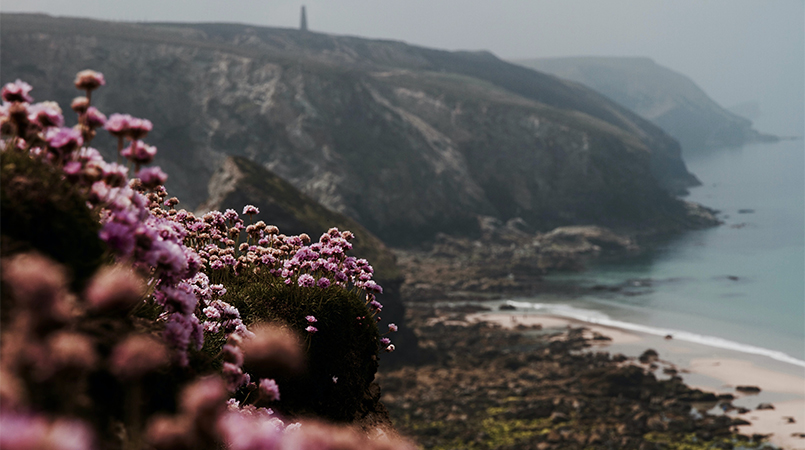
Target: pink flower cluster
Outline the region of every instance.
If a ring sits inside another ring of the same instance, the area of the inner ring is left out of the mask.
[[[213,272],[229,268],[237,274],[245,270],[266,271],[288,285],[295,284],[301,287],[325,289],[334,286],[364,290],[367,295],[368,302],[375,301],[375,293],[382,293],[382,288],[372,280],[374,271],[368,261],[346,255],[353,245],[349,242],[354,238],[353,233],[332,228],[322,235],[318,242],[309,245],[310,237],[306,234],[291,236],[281,235],[278,228],[262,221],[246,226],[235,210],[230,209],[223,212],[211,211],[200,218],[184,210],[167,213],[173,220],[183,225],[187,231],[187,241],[196,248],[201,259]],[[248,204],[244,209],[244,213],[251,215],[258,213],[258,209]]]
[[[94,437],[87,424],[70,419],[51,419],[29,413],[23,389],[8,389],[29,376],[41,384],[95,371],[104,370],[119,384],[130,387],[171,364],[187,366],[191,351],[203,349],[206,333],[226,340],[218,357],[222,363],[221,375],[192,382],[183,392],[176,416],[152,417],[145,428],[145,439],[153,448],[192,448],[201,443],[217,443],[232,449],[263,448],[322,448],[326,432],[338,434],[345,444],[338,448],[409,448],[402,444],[383,446],[340,428],[308,424],[309,432],[298,432],[299,424],[287,426],[269,409],[231,402],[227,409],[225,401],[234,391],[256,392],[252,403],[280,402],[280,386],[271,378],[264,378],[259,368],[282,366],[288,374],[300,373],[303,363],[302,346],[295,335],[270,329],[248,330],[236,308],[222,300],[226,287],[209,281],[224,273],[264,272],[293,289],[351,289],[364,294],[373,317],[383,308],[374,296],[383,290],[372,280],[374,271],[366,260],[348,256],[354,234],[332,228],[311,245],[309,235],[287,236],[264,222],[251,223],[259,209],[249,204],[242,210],[251,222],[248,226],[234,210],[214,211],[198,217],[184,210],[176,210],[177,199],[169,197],[163,186],[167,177],[158,167],[139,167],[152,162],[157,150],[141,141],[154,127],[149,120],[114,113],[108,119],[90,103],[92,91],[106,84],[102,73],[84,70],[76,76],[75,87],[86,91],[86,97],[77,97],[70,106],[78,115],[78,125],[65,128],[61,107],[52,102],[32,103],[31,86],[19,80],[2,87],[0,111],[1,151],[19,151],[62,168],[65,178],[86,193],[89,207],[98,212],[102,226],[99,235],[120,265],[100,271],[80,297],[68,294],[65,270],[35,255],[3,263],[3,278],[18,303],[4,332],[0,394],[0,428],[14,427],[16,434],[0,433],[0,448],[92,448]],[[102,345],[88,334],[74,331],[85,318],[124,322],[148,301],[162,308],[154,324],[147,326],[149,333],[130,331]],[[108,162],[89,144],[101,126],[118,138],[118,153],[129,161],[129,166]],[[317,332],[315,316],[306,316],[309,336]],[[134,165],[138,178],[129,180],[130,167]],[[387,337],[382,339],[387,351],[394,348]],[[62,390],[64,381],[54,384]]]

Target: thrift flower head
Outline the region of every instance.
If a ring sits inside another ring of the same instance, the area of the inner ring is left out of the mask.
[[[71,109],[77,113],[82,114],[87,111],[88,107],[90,106],[90,102],[88,98],[83,96],[81,96],[73,99],[71,103]]]
[[[105,123],[104,128],[116,137],[122,137],[126,135],[129,129],[129,122],[133,119],[131,115],[115,113],[111,115]],[[74,103],[80,99],[81,98],[74,100]]]
[[[291,375],[300,372],[304,366],[303,351],[298,337],[289,330],[273,325],[257,326],[253,331],[255,336],[244,340],[241,346],[244,356],[244,368],[250,373],[259,377],[274,377],[282,375]]]
[[[314,316],[310,315],[309,315],[307,316],[306,317],[306,321],[309,323],[316,323],[317,321],[317,320]]]
[[[152,167],[144,168],[140,170],[137,174],[137,176],[141,181],[144,186],[152,189],[165,183],[167,179],[167,175],[157,166]]]
[[[297,448],[301,449],[304,447],[290,447],[283,445],[282,441],[286,435],[283,431],[284,426],[280,420],[267,418],[256,414],[250,414],[239,411],[229,411],[218,418],[217,429],[226,444],[226,448],[230,450],[286,449]],[[309,447],[312,449],[317,447]]]
[[[389,332],[397,332],[398,330],[398,328],[396,324],[392,323],[388,324]]]
[[[74,450],[95,448],[93,432],[85,423],[76,420],[58,419],[52,421],[40,416],[36,416],[8,411],[3,411],[0,415],[0,439],[0,448],[7,450],[30,450],[37,449],[60,450]]]
[[[131,270],[122,266],[102,268],[91,280],[84,296],[91,310],[104,312],[113,311],[126,311],[142,300],[145,292],[145,282]]]
[[[120,155],[131,161],[140,164],[148,164],[152,162],[157,152],[156,147],[148,145],[139,140],[134,142],[122,150]]]
[[[70,152],[76,148],[80,147],[83,143],[83,139],[80,131],[70,128],[61,127],[63,128],[50,128],[45,137],[45,139],[48,143],[50,147],[62,150],[66,152]]]
[[[218,376],[211,376],[195,381],[184,389],[181,395],[180,406],[180,410],[187,415],[196,419],[206,417],[212,419],[225,409],[225,402],[228,396],[224,382]]]
[[[243,214],[246,215],[254,215],[259,214],[259,209],[256,207],[252,205],[246,205],[243,210]]]
[[[298,285],[302,287],[313,287],[315,283],[315,280],[311,275],[307,274],[303,274],[299,276],[298,281]]]
[[[97,356],[91,340],[84,334],[66,331],[60,331],[49,336],[48,341],[48,346],[49,354],[47,370],[56,373],[66,370],[87,370],[92,368],[96,364]]]
[[[84,123],[91,128],[96,128],[104,126],[107,120],[106,116],[102,113],[95,107],[89,107],[86,111],[85,121]]]
[[[37,254],[31,253],[14,256],[10,259],[3,261],[3,278],[18,303],[41,315],[60,317],[66,319],[68,314],[64,301],[67,290],[67,277],[64,268],[47,258]]]
[[[150,120],[146,119],[134,118],[130,118],[128,122],[128,129],[127,133],[130,138],[134,140],[142,139],[152,130],[153,126]]]
[[[222,375],[228,391],[234,392],[240,387],[249,383],[250,381],[250,376],[244,373],[240,367],[228,362],[224,362],[222,368]]]
[[[280,401],[280,393],[279,388],[275,380],[271,379],[261,379],[259,385],[259,390],[261,395],[268,401]]]
[[[29,114],[29,121],[38,124],[44,128],[53,126],[60,127],[64,124],[64,120],[61,109],[57,103],[48,101],[31,105],[28,110]]]
[[[29,94],[33,87],[27,83],[18,79],[13,83],[7,83],[2,89],[2,99],[8,102],[26,102],[30,103],[33,102],[33,98]]]
[[[92,70],[83,70],[76,75],[75,84],[77,89],[92,91],[106,84],[103,74]]]
[[[114,348],[110,360],[111,365],[110,370],[117,377],[124,380],[132,380],[141,378],[144,375],[168,364],[168,354],[162,343],[150,336],[141,334],[137,334],[129,337]]]
[[[150,446],[157,450],[191,449],[197,446],[195,440],[193,424],[189,418],[184,416],[157,416],[149,421],[146,432],[146,440]]]
[[[316,327],[312,326],[309,326],[304,329],[309,333],[313,334],[317,332],[318,331]]]
[[[242,366],[244,361],[243,354],[239,347],[235,345],[225,344],[222,349],[222,358],[223,360],[239,367]]]

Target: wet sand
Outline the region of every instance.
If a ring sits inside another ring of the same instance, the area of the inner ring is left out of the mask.
[[[805,369],[763,357],[686,342],[609,327],[558,316],[513,311],[509,313],[500,312],[471,314],[466,317],[468,321],[483,321],[495,323],[507,328],[541,325],[546,330],[581,326],[589,329],[591,333],[599,333],[612,339],[594,341],[612,353],[621,353],[635,358],[648,348],[656,350],[660,357],[658,368],[675,368],[687,385],[720,394],[730,393],[737,398],[732,403],[751,410],[743,415],[731,410],[728,414],[733,417],[739,417],[752,423],[738,427],[741,433],[750,435],[755,433],[767,435],[772,443],[784,449],[805,450]],[[758,394],[745,394],[734,390],[738,386],[755,386],[761,389]],[[775,409],[756,409],[762,403],[771,403]],[[656,376],[663,376],[659,369]]]

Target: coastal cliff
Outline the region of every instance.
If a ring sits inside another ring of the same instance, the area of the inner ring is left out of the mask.
[[[677,72],[657,64],[649,58],[613,57],[570,57],[521,60],[519,64],[588,86],[620,104],[634,111],[660,127],[680,142],[685,150],[694,151],[709,148],[741,146],[746,143],[777,140],[774,136],[763,134],[752,128],[751,121],[721,107],[689,78]]]
[[[488,216],[504,222],[520,217],[530,230],[549,230],[557,226],[597,224],[622,231],[675,228],[688,217],[688,207],[670,194],[698,182],[685,168],[678,144],[655,125],[587,88],[505,62],[488,53],[438,51],[391,42],[240,25],[208,24],[132,24],[5,13],[2,17],[2,79],[21,78],[37,86],[34,96],[68,103],[74,94],[72,86],[60,81],[89,66],[104,73],[109,82],[124,89],[98,98],[97,107],[107,113],[125,110],[160,124],[148,137],[160,150],[160,163],[171,175],[166,187],[190,206],[204,201],[208,181],[228,155],[243,156],[266,167],[327,208],[347,215],[391,245],[416,244],[441,232],[474,237],[481,233],[478,216]],[[99,139],[99,148],[115,147]]]

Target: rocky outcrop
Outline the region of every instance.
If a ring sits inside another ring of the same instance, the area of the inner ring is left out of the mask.
[[[417,302],[442,301],[449,299],[482,299],[507,295],[532,295],[553,288],[543,282],[542,275],[553,271],[582,270],[589,259],[602,255],[621,254],[638,251],[639,247],[634,240],[598,226],[578,226],[558,228],[547,233],[530,233],[522,229],[522,221],[516,219],[504,224],[493,218],[488,217],[481,219],[482,236],[478,239],[461,238],[440,234],[432,245],[425,249],[395,250],[406,278],[402,290],[404,300]]]
[[[706,148],[739,146],[749,142],[776,140],[776,137],[760,133],[752,128],[752,121],[725,109],[714,101],[688,77],[657,64],[649,58],[609,57],[573,57],[536,59],[517,61],[522,65],[588,86],[656,124],[680,142],[686,151],[699,151]]]
[[[326,208],[274,174],[259,165],[240,157],[228,157],[213,175],[208,188],[209,198],[199,208],[197,213],[201,214],[211,210],[233,209],[239,211],[246,205],[255,205],[261,212],[256,218],[278,227],[282,233],[289,235],[308,233],[314,240],[332,227],[351,231],[354,235],[352,254],[360,258],[366,258],[375,268],[375,279],[385,290],[377,297],[383,305],[381,329],[385,329],[388,323],[396,323],[400,330],[391,337],[399,350],[382,356],[384,363],[417,360],[417,340],[411,329],[405,326],[405,310],[400,295],[400,289],[403,279],[392,252],[374,235],[352,219]]]
[[[438,232],[467,236],[479,236],[478,216],[491,216],[503,222],[520,217],[534,231],[569,225],[596,224],[619,230],[658,229],[687,215],[684,204],[670,195],[696,182],[683,165],[676,142],[654,125],[587,88],[505,62],[488,53],[437,51],[394,42],[334,36],[309,32],[222,24],[133,24],[5,13],[2,17],[2,80],[24,79],[35,86],[34,97],[55,99],[65,106],[77,93],[70,82],[77,71],[90,67],[104,73],[112,91],[98,90],[92,100],[106,113],[122,111],[151,119],[156,125],[147,140],[159,148],[158,162],[170,174],[168,189],[191,206],[203,202],[208,181],[227,155],[243,156],[266,167],[327,208],[353,218],[389,244],[404,245],[432,239]],[[100,135],[93,144],[102,149],[115,149],[114,143]]]

